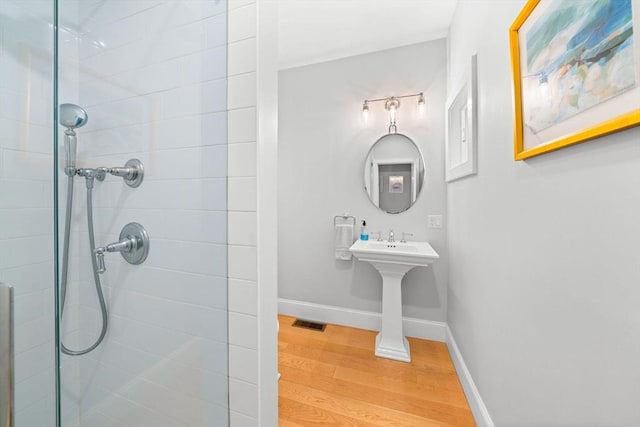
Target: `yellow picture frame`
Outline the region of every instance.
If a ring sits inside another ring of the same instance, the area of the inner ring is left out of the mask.
[[[636,86],[631,92],[630,96],[632,108],[628,108],[624,111],[614,111],[612,116],[593,124],[591,120],[580,123],[580,112],[570,119],[574,122],[573,130],[565,131],[566,126],[563,122],[561,134],[535,145],[525,144],[525,122],[523,100],[523,75],[521,55],[523,48],[521,31],[526,24],[533,29],[532,19],[543,19],[544,15],[538,14],[536,18],[532,18],[542,3],[548,3],[562,0],[529,0],[515,20],[509,30],[509,35],[513,84],[514,138],[514,161],[522,160],[545,153],[636,126],[640,124],[640,95],[636,101],[632,101],[640,91],[640,75],[638,64],[640,60],[640,45],[637,41],[640,28],[638,21],[640,10],[633,10],[631,45],[631,49],[635,48],[635,59],[633,72],[636,76]],[[609,110],[605,100],[600,106]],[[527,133],[531,133],[530,127],[526,126]],[[635,25],[635,34],[632,33]]]

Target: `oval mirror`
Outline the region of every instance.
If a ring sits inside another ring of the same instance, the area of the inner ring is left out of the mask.
[[[366,158],[364,169],[364,187],[372,203],[380,209],[388,213],[399,213],[407,210],[416,202],[423,185],[425,170],[423,157],[417,145],[408,137],[402,134],[392,133],[384,136],[377,140],[370,150]]]

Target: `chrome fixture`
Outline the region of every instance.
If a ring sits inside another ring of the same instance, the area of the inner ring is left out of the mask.
[[[124,167],[103,168],[106,172],[112,175],[120,177],[124,179],[125,184],[133,188],[137,187],[142,183],[144,176],[144,169],[143,165],[141,161],[137,159],[131,159],[125,163]]]
[[[66,160],[65,174],[69,176],[75,175],[76,171],[77,138],[75,130],[85,125],[88,120],[88,116],[85,110],[74,104],[67,103],[60,105],[59,113],[59,120],[61,125],[67,128],[65,132],[64,141]]]
[[[102,181],[105,179],[106,173],[105,168],[79,168],[75,170],[77,175],[85,178],[87,188],[93,188],[94,180]]]
[[[411,233],[402,232],[402,237],[400,243],[407,243],[406,238],[408,236],[413,236],[413,234]]]
[[[4,283],[0,283],[0,425],[7,427],[13,427],[14,417],[14,328],[14,304],[13,287]]]
[[[420,93],[397,96],[392,96],[385,98],[381,98],[368,100],[364,100],[362,111],[364,117],[367,118],[369,113],[369,103],[384,101],[385,109],[388,111],[390,124],[389,125],[389,133],[397,133],[396,118],[396,114],[397,110],[400,106],[400,98],[418,97],[418,107],[421,112],[424,110],[425,102],[425,98],[423,92]]]
[[[131,159],[125,163],[125,167],[109,167],[87,168],[83,168],[75,169],[77,175],[84,177],[88,180],[88,186],[89,184],[89,180],[95,179],[99,181],[103,181],[108,173],[109,174],[123,178],[125,184],[133,188],[140,186],[144,177],[144,167],[141,161],[137,159]]]
[[[94,250],[99,273],[104,273],[106,270],[104,259],[104,252],[120,252],[123,258],[129,263],[135,265],[140,264],[145,261],[148,255],[150,244],[148,234],[144,227],[137,223],[129,223],[122,228],[118,241],[99,248]]]
[[[99,274],[105,272],[103,253],[110,249],[116,250],[117,246],[107,245],[99,256],[96,250],[93,216],[93,191],[95,180],[103,181],[108,173],[122,178],[129,187],[138,187],[142,182],[144,175],[144,169],[142,163],[136,159],[129,160],[124,167],[76,168],[77,138],[75,130],[88,122],[88,116],[85,110],[75,104],[61,104],[59,110],[59,122],[66,128],[64,141],[66,156],[66,163],[64,171],[68,178],[65,223],[65,229],[63,241],[63,251],[60,282],[60,319],[64,313],[67,292],[71,222],[73,205],[74,179],[76,175],[84,177],[87,191],[86,196],[88,235],[93,277],[101,313],[102,324],[99,336],[93,344],[83,350],[72,350],[66,347],[61,340],[60,344],[61,350],[65,355],[76,356],[84,355],[92,351],[100,345],[106,335],[109,321],[106,303]],[[138,261],[132,263],[141,263],[145,259],[148,252],[148,236],[143,232],[145,242],[144,249],[137,241],[133,244],[128,252],[133,259]]]
[[[388,238],[388,242],[393,243],[394,241],[395,243],[394,234],[393,230],[390,230]]]

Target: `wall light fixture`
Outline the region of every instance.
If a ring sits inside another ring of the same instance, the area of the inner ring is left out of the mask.
[[[418,107],[420,112],[424,111],[425,101],[424,93],[420,92],[420,93],[398,96],[392,96],[384,98],[365,100],[362,107],[362,111],[365,121],[368,119],[369,109],[369,103],[384,101],[384,105],[389,115],[389,133],[394,133],[397,131],[396,120],[396,115],[397,111],[400,106],[400,99],[403,98],[418,97]]]

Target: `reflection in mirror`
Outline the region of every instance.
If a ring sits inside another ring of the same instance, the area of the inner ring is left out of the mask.
[[[416,202],[423,184],[425,170],[423,157],[417,145],[408,137],[402,134],[391,133],[380,138],[371,148],[366,159],[364,169],[364,186],[370,200],[375,206],[388,213],[399,213],[407,210]]]

